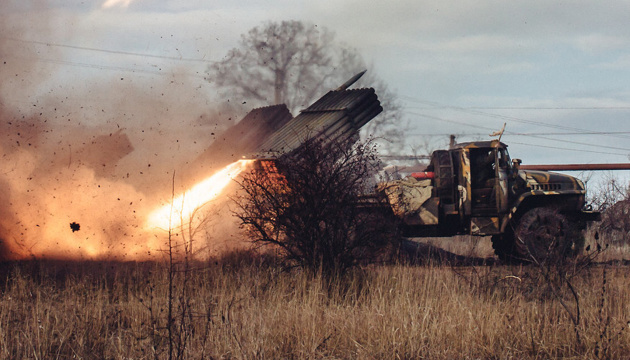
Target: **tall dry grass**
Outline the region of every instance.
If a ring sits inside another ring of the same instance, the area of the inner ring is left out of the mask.
[[[331,282],[296,271],[287,273],[274,266],[244,258],[225,262],[203,264],[191,273],[185,290],[181,288],[181,278],[176,278],[173,302],[173,330],[169,339],[167,312],[167,268],[161,264],[127,263],[36,263],[4,264],[0,286],[0,359],[53,359],[60,358],[111,359],[168,359],[168,344],[177,333],[176,344],[185,344],[181,358],[230,359],[326,358],[335,359],[406,359],[577,358],[630,358],[630,296],[628,268],[608,267],[604,276],[602,267],[594,267],[572,281],[580,296],[580,343],[566,309],[537,282],[532,268],[427,266],[413,267],[403,265],[368,267]]]

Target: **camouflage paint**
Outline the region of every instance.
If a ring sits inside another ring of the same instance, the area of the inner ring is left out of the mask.
[[[524,174],[528,189],[533,190],[553,191],[564,190],[577,190],[586,192],[582,181],[574,177],[567,175],[552,172],[528,170],[520,170],[518,175]]]
[[[471,204],[472,200],[471,193],[471,178],[470,155],[468,149],[462,149],[464,150],[459,152],[460,156],[461,171],[460,174],[460,195],[462,200],[460,203],[460,209],[464,215],[471,215]]]

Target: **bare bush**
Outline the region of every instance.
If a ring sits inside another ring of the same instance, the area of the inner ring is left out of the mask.
[[[370,142],[353,145],[346,142],[308,140],[298,149],[289,155],[282,156],[275,161],[276,172],[262,169],[253,171],[240,182],[243,195],[236,199],[239,209],[237,215],[253,242],[262,246],[269,245],[276,247],[288,266],[297,266],[316,272],[321,271],[327,274],[339,274],[364,261],[371,261],[380,248],[386,245],[397,227],[380,211],[359,205],[363,195],[370,188],[372,176],[376,173],[378,162],[374,145]]]
[[[608,244],[620,246],[630,244],[630,184],[623,184],[623,182],[614,176],[608,176],[601,184],[592,191],[591,200],[596,209],[602,211],[602,220],[595,229],[599,234],[604,242]]]

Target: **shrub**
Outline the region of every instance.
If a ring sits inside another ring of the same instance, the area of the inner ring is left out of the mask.
[[[312,140],[305,141],[296,151],[276,159],[273,166],[259,167],[241,180],[242,195],[236,199],[240,209],[236,214],[252,240],[262,246],[271,245],[277,248],[287,266],[297,266],[316,272],[321,271],[326,274],[340,274],[363,261],[373,260],[376,255],[396,232],[396,227],[378,207],[361,206],[363,196],[369,189],[378,167],[375,145],[371,142],[352,144],[347,142]]]

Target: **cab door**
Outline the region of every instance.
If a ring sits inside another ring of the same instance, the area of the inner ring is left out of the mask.
[[[510,173],[510,168],[511,164],[509,156],[505,148],[498,148],[496,152],[496,159],[495,163],[496,177],[495,193],[497,210],[498,214],[505,214],[509,212],[508,191],[508,177]]]
[[[496,163],[497,159],[496,148],[490,147],[484,148],[470,148],[470,155],[471,183],[471,196],[472,204],[471,208],[473,216],[496,216],[498,202],[496,197],[497,179],[497,168]]]

